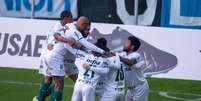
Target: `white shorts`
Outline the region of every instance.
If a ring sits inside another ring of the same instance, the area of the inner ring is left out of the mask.
[[[130,89],[128,89],[126,96],[126,100],[124,101],[148,101],[148,89],[149,91],[148,83],[146,82],[141,85],[139,85]]]
[[[68,62],[64,61],[64,65],[65,73],[67,76],[78,74],[78,70],[74,62]]]
[[[39,73],[44,75],[47,76],[53,77],[54,76],[64,76],[65,74],[63,62],[56,60],[58,59],[50,58],[46,58],[44,57],[40,59],[40,62]]]
[[[98,82],[96,86],[95,93],[95,94],[98,98],[99,100],[101,98],[104,92],[104,82]]]
[[[73,94],[71,100],[72,101],[95,101],[95,89],[93,87],[78,81],[77,80],[74,86],[74,89]]]
[[[118,89],[111,91],[109,91],[105,90],[100,100],[101,101],[125,101],[124,92],[125,92],[123,88],[122,89]]]

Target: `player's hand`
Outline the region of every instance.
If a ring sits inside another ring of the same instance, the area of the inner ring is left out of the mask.
[[[91,66],[88,64],[83,64],[83,68],[87,70],[89,70]]]
[[[55,45],[49,44],[48,43],[47,48],[48,50],[52,50],[54,46]]]
[[[103,56],[110,57],[114,56],[115,55],[111,52],[105,52],[104,51]]]

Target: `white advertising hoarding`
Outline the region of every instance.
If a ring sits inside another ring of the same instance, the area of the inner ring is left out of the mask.
[[[177,29],[165,28],[151,27],[147,27],[124,25],[110,24],[92,23],[91,30],[91,36],[90,41],[94,42],[97,38],[101,37],[105,37],[108,41],[108,47],[114,51],[120,50],[123,42],[129,35],[134,35],[138,37],[142,43],[142,45],[139,51],[143,58],[147,60],[154,65],[155,70],[151,70],[146,71],[147,74],[159,74],[154,76],[155,77],[164,77],[171,78],[184,79],[201,80],[201,62],[199,62],[201,59],[201,52],[200,54],[201,45],[198,44],[201,43],[200,36],[201,38],[201,30]],[[0,18],[0,67],[11,67],[20,68],[37,69],[39,66],[39,56],[47,36],[50,33],[53,26],[58,21],[42,20],[19,19],[9,18]],[[165,74],[160,74],[157,73],[163,73]]]

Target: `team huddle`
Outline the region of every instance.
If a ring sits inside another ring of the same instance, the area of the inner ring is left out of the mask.
[[[87,17],[81,17],[75,22],[73,22],[72,16],[71,12],[63,11],[60,16],[61,20],[54,26],[53,31],[48,37],[46,46],[43,50],[40,57],[40,62],[39,73],[43,75],[43,79],[40,85],[39,92],[37,96],[33,98],[33,101],[45,101],[46,97],[50,96],[51,101],[62,101],[64,83],[64,79],[65,75],[67,76],[75,82],[74,86],[74,90],[70,101],[95,101],[96,96],[99,101],[148,101],[148,83],[144,77],[143,72],[147,67],[146,61],[141,58],[140,54],[136,52],[139,48],[141,44],[138,38],[134,36],[130,36],[127,40],[124,41],[123,48],[122,52],[110,52],[110,50],[107,46],[107,40],[103,38],[99,38],[95,44],[91,43],[87,41],[90,33],[90,27],[91,23]]]

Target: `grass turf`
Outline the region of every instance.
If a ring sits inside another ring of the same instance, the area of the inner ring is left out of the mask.
[[[0,68],[0,101],[32,101],[32,98],[38,94],[39,84],[41,80],[41,75],[39,75],[37,70],[16,69],[12,68]],[[150,89],[149,96],[149,101],[187,101],[191,99],[196,99],[196,101],[201,101],[201,81],[180,80],[170,79],[146,78],[148,79]],[[66,78],[65,79],[65,85],[63,97],[63,101],[70,101],[73,90],[73,84],[74,84],[70,79]],[[176,98],[169,98],[159,95],[159,92],[167,92],[168,96],[174,97]]]

